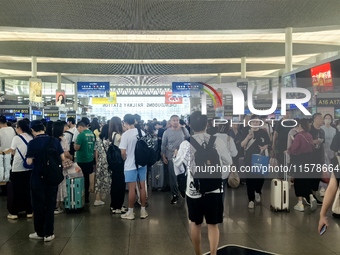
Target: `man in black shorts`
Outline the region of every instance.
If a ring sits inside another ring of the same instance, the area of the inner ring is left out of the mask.
[[[219,241],[219,233],[218,224],[223,222],[223,205],[222,196],[223,192],[222,177],[217,179],[205,179],[205,183],[209,182],[209,187],[204,194],[197,190],[193,176],[198,165],[198,161],[194,158],[192,153],[196,151],[194,147],[190,144],[194,144],[193,138],[198,144],[198,146],[202,146],[203,143],[209,144],[210,139],[215,139],[213,147],[215,150],[215,156],[217,151],[218,165],[227,166],[232,165],[232,158],[225,148],[224,142],[218,137],[211,136],[206,133],[207,123],[207,116],[202,114],[198,111],[191,114],[190,119],[190,126],[194,133],[190,140],[190,143],[186,140],[180,144],[179,151],[175,151],[175,157],[172,161],[177,168],[181,168],[183,163],[186,165],[187,173],[187,180],[186,195],[191,232],[191,237],[196,254],[198,255],[202,254],[201,249],[201,227],[204,217],[208,227],[208,235],[210,246],[210,255],[216,255]],[[209,160],[213,158],[209,156]],[[202,180],[200,183],[202,187]]]

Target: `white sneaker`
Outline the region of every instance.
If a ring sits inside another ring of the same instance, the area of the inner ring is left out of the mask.
[[[326,189],[322,187],[319,192],[320,196],[323,197],[325,196],[325,193]]]
[[[55,235],[50,235],[52,236],[44,237],[44,242],[49,242],[53,240],[54,238],[55,240]]]
[[[248,205],[249,210],[250,209],[254,209],[255,205],[256,204],[252,201],[250,201]]]
[[[317,208],[317,203],[316,199],[312,196],[310,196],[310,207],[312,211],[316,210]]]
[[[143,219],[147,218],[148,216],[148,214],[146,210],[141,210],[141,213],[140,218]]]
[[[261,202],[261,195],[260,194],[255,192],[255,200],[258,204],[259,203]]]
[[[60,208],[56,208],[54,212],[55,216],[56,215],[63,213],[65,211],[63,209],[59,207]]]
[[[122,213],[124,213],[128,211],[128,209],[124,206],[123,205],[121,209],[120,209]]]
[[[121,215],[122,220],[123,219],[134,220],[135,218],[134,213],[130,213],[128,212],[126,213]]]
[[[8,214],[7,217],[7,219],[15,220],[19,218],[18,217],[17,215]]]
[[[100,206],[105,204],[106,203],[100,200],[95,200],[94,205],[95,206]]]
[[[26,214],[26,217],[29,218],[33,218],[33,213],[31,214]]]
[[[304,212],[304,205],[302,203],[298,203],[294,206],[294,210],[302,212]]]
[[[111,212],[113,214],[122,214],[122,211],[119,209],[114,209],[116,210],[112,209]]]
[[[38,236],[36,232],[29,235],[30,240],[31,239],[39,240],[43,240],[45,238],[43,237]]]

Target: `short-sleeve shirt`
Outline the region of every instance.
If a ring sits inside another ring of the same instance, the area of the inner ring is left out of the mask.
[[[13,160],[12,171],[13,172],[21,172],[26,171],[29,169],[25,169],[23,165],[23,160],[26,156],[27,150],[27,146],[24,142],[19,136],[15,136],[12,141],[11,148],[15,152]],[[28,143],[33,139],[31,136],[26,133],[22,133],[21,135],[26,141]],[[23,157],[23,158],[19,154],[21,153]],[[19,152],[17,151],[20,151],[20,153]]]
[[[77,162],[82,163],[88,163],[92,161],[93,161],[93,157],[95,142],[95,138],[94,133],[87,129],[81,133],[77,136],[76,145],[80,145],[80,149],[76,152],[76,158]]]
[[[58,139],[51,137],[47,135],[38,135],[37,137],[30,141],[28,145],[26,157],[29,158],[33,158],[33,162],[34,166],[32,171],[31,180],[31,185],[34,186],[40,186],[43,184],[41,180],[41,176],[42,156],[44,155],[44,151],[49,143],[50,139],[54,139],[52,143],[54,148],[56,148],[57,152],[61,155],[64,152],[62,148]]]
[[[136,147],[138,131],[137,128],[133,128],[128,130],[123,133],[121,139],[120,143],[119,148],[122,149],[126,150],[126,159],[124,165],[124,171],[129,171],[134,170],[136,169],[135,158],[135,147]],[[143,136],[144,135],[145,135],[144,131],[141,131]]]

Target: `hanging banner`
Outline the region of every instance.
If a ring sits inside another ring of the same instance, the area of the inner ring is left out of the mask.
[[[66,99],[65,92],[64,90],[56,90],[56,106],[61,107],[65,107],[66,103]]]
[[[109,92],[108,96],[110,97],[102,98],[92,98],[92,104],[103,104],[101,105],[106,104],[117,104],[117,96],[116,92]]]
[[[165,92],[165,104],[182,104],[183,102],[183,98],[175,96],[172,95],[172,92]]]
[[[311,68],[312,82],[314,87],[315,86],[321,86],[329,87],[333,86],[332,78],[331,67],[330,63],[328,63],[315,67]]]
[[[30,102],[41,103],[42,101],[42,83],[41,79],[34,78],[30,78],[29,81],[29,98]]]

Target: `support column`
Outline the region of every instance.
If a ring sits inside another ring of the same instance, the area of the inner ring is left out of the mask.
[[[37,60],[35,56],[32,56],[31,59],[32,60],[31,64],[32,78],[37,78]]]
[[[77,87],[77,83],[75,83],[74,86],[74,107],[73,107],[77,114],[78,108],[78,100]]]
[[[242,57],[241,60],[241,78],[244,79],[246,78],[246,57]]]
[[[221,73],[219,73],[217,79],[217,83],[220,84],[222,83],[222,77]]]
[[[58,73],[57,76],[57,89],[60,90],[61,90],[61,73]]]
[[[201,110],[202,114],[207,114],[207,95],[203,93],[202,95],[201,93]]]
[[[287,73],[292,71],[293,69],[293,59],[292,61],[293,53],[293,28],[291,27],[285,29],[285,72]]]

